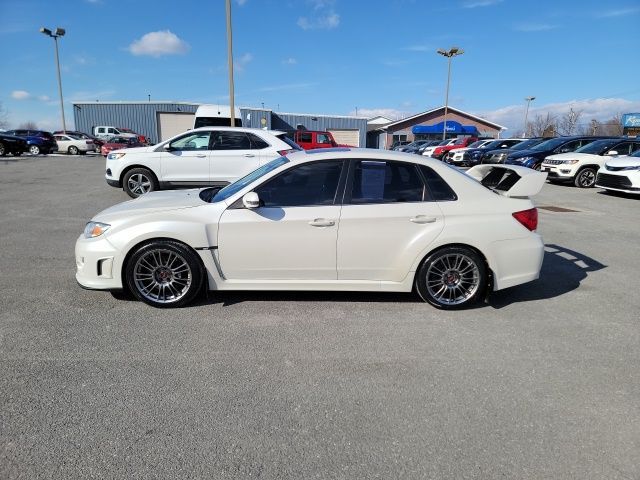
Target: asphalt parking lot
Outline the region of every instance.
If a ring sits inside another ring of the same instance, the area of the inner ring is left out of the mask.
[[[547,184],[536,200],[540,209],[540,230],[548,247],[540,281],[493,294],[488,305],[461,312],[439,312],[410,294],[332,293],[229,293],[203,298],[196,306],[177,310],[157,310],[140,303],[78,288],[74,279],[74,242],[93,214],[129,197],[103,182],[104,160],[99,156],[26,156],[18,159],[0,158],[0,292],[0,479],[66,478],[528,478],[623,479],[640,478],[640,242],[639,199]]]

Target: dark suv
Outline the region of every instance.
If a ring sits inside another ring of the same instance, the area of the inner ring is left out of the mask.
[[[46,154],[57,150],[57,145],[53,135],[49,132],[37,130],[16,129],[18,130],[7,131],[6,134],[21,137],[26,140],[28,152],[35,155],[41,154]]]
[[[486,164],[495,164],[504,163],[507,157],[510,153],[522,150],[527,150],[554,137],[534,137],[525,140],[507,149],[497,149],[486,151],[481,155],[481,163]]]
[[[23,152],[27,151],[26,141],[22,138],[1,132],[0,135],[0,157],[10,153],[16,156],[20,156]]]
[[[514,151],[508,154],[504,164],[519,165],[539,170],[544,159],[548,156],[554,154],[573,152],[579,148],[597,140],[610,137],[582,136],[568,136],[564,137],[556,137],[538,144],[529,149]]]

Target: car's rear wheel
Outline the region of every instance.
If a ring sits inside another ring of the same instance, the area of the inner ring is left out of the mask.
[[[41,152],[41,150],[39,146],[35,145],[31,145],[29,148],[29,152],[34,155],[39,155]]]
[[[0,143],[0,157],[5,155],[7,153],[4,145],[1,141]]]
[[[77,155],[79,151],[77,147],[72,145],[68,149],[68,153],[71,155]]]
[[[445,309],[457,309],[466,307],[478,301],[484,293],[487,283],[487,274],[484,261],[478,253],[468,247],[445,247],[434,252],[427,257],[418,271],[416,279],[416,290],[423,300],[438,308]]]
[[[136,198],[144,194],[158,189],[158,184],[156,178],[150,170],[143,168],[134,168],[126,173],[123,180],[124,191],[133,198]]]
[[[193,300],[200,291],[204,277],[204,270],[196,254],[185,245],[178,242],[166,240],[155,240],[140,246],[130,257],[125,268],[125,280],[130,291],[140,300],[155,307],[164,308],[184,306]]]
[[[597,172],[595,169],[587,167],[579,171],[574,180],[574,186],[581,188],[592,188],[595,184]]]

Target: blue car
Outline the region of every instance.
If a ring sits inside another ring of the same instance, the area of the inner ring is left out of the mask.
[[[15,130],[7,131],[6,134],[24,138],[27,143],[27,151],[33,155],[46,154],[57,150],[57,144],[53,136],[50,132],[39,130],[34,130],[19,129]]]
[[[506,164],[523,166],[537,170],[541,170],[541,165],[544,159],[548,156],[554,154],[573,152],[573,151],[596,140],[613,137],[581,136],[566,136],[553,138],[538,144],[526,150],[519,150],[509,153],[504,163]]]

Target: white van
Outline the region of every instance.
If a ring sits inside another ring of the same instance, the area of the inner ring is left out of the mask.
[[[230,126],[230,121],[231,111],[230,106],[220,105],[212,105],[201,105],[198,107],[195,115],[194,128],[217,126],[225,127]],[[235,110],[235,127],[242,127],[242,122],[240,109],[236,107]]]

